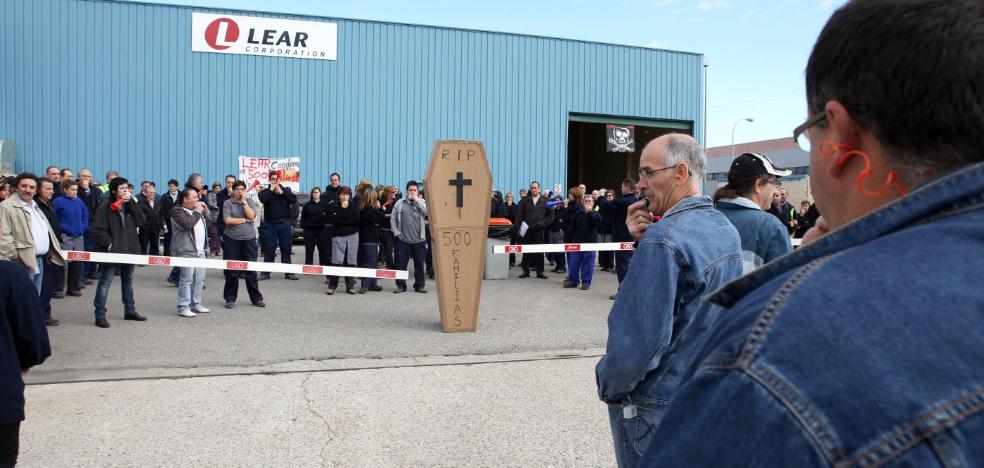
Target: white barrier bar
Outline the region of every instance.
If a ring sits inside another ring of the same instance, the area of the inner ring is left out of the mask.
[[[801,246],[802,242],[802,239],[791,239],[791,242],[792,246],[797,247]]]
[[[387,279],[408,279],[408,272],[404,270],[370,269],[364,268],[311,265],[303,265],[242,261],[232,260],[140,255],[77,251],[65,251],[67,260],[106,263],[199,268],[284,273],[357,277]]]
[[[519,245],[501,245],[493,246],[493,253],[498,254],[529,253],[545,253],[566,252],[589,251],[605,251],[634,250],[634,243],[630,242],[614,243],[582,243],[560,244],[541,244]]]

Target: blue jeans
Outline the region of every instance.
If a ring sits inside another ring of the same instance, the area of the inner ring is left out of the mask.
[[[398,270],[406,270],[409,262],[409,258],[412,257],[414,262],[414,289],[424,288],[425,284],[425,243],[421,242],[412,244],[407,243],[398,238],[395,239],[396,247],[396,266]],[[401,289],[406,289],[407,285],[405,280],[398,279],[396,282],[397,287]]]
[[[103,263],[101,266],[101,272],[96,292],[93,303],[95,311],[95,319],[105,319],[107,310],[106,305],[108,293],[117,269],[120,271],[122,300],[124,307],[124,314],[131,314],[136,312],[134,299],[133,286],[133,279],[134,265],[122,264],[107,264]]]
[[[377,267],[378,253],[378,244],[374,243],[364,243],[359,245],[361,262],[359,266],[365,268],[375,269]],[[366,288],[375,287],[377,282],[376,278],[361,278],[361,287]]]
[[[568,270],[568,284],[576,285],[581,284],[586,287],[590,286],[593,275],[596,252],[590,251],[584,252],[568,252],[569,261]]]
[[[268,263],[274,262],[275,254],[278,244],[281,252],[281,263],[286,264],[291,264],[292,232],[292,226],[290,221],[282,221],[278,222],[265,222],[264,236],[266,243],[264,247],[265,249],[264,261]]]
[[[205,280],[206,268],[180,267],[180,275],[177,300],[177,308],[179,311],[183,309],[190,309],[201,305],[202,299],[202,292]],[[199,253],[198,258],[205,259],[205,253]]]
[[[607,404],[609,413],[617,464],[620,468],[637,466],[639,461],[649,446],[655,429],[657,425],[659,416],[652,411],[639,408],[635,417],[628,419],[624,419],[623,407],[619,405]]]

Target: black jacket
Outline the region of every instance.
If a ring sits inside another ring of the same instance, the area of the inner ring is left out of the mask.
[[[300,220],[301,227],[306,228],[324,228],[327,223],[328,214],[325,209],[324,205],[320,202],[309,201],[301,207]]]
[[[583,208],[580,204],[571,204],[562,212],[564,235],[564,243],[572,243],[575,229],[574,222],[577,213],[581,212]]]
[[[33,293],[34,287],[24,272],[24,266],[10,261],[0,261],[0,424],[15,423],[24,420],[24,385],[21,374],[22,370],[41,364],[51,355],[48,335],[44,323],[39,295]]]
[[[292,217],[291,205],[297,203],[297,199],[288,186],[281,185],[282,193],[278,194],[269,188],[267,188],[259,192],[259,197],[260,201],[264,206],[264,221],[271,222],[276,222],[291,221]]]
[[[47,219],[57,239],[61,241],[63,232],[59,221],[51,206],[43,202],[37,197],[35,197],[35,201]]]
[[[619,198],[609,201],[603,197],[599,197],[597,203],[603,215],[608,214],[611,218],[611,228],[612,240],[616,242],[630,242],[634,241],[625,222],[628,208],[631,204],[635,203],[639,200],[634,194],[630,193]]]
[[[601,215],[597,212],[592,211],[585,213],[582,209],[573,214],[570,225],[572,230],[570,243],[593,243],[598,242],[598,229],[602,221]]]
[[[360,216],[359,239],[360,243],[374,243],[380,241],[380,231],[383,226],[389,226],[388,220],[385,217],[384,210],[380,208],[376,208],[367,206],[361,210]]]
[[[334,188],[329,185],[324,188],[321,198],[322,202],[327,206],[340,203],[340,198],[337,192],[340,190],[341,186],[338,188]]]
[[[508,219],[515,224],[515,222],[518,212],[518,204],[514,203],[511,205],[509,205],[504,202],[503,203],[505,213],[504,217]]]
[[[350,201],[348,208],[343,209],[340,203],[331,205],[328,208],[329,215],[328,220],[329,224],[334,225],[334,236],[346,236],[359,233],[360,223],[360,212],[357,205]]]
[[[171,226],[170,213],[174,206],[177,206],[180,199],[180,191],[178,191],[178,197],[173,201],[169,193],[165,192],[158,201],[161,206],[160,211],[164,224],[170,232]]]
[[[535,205],[532,197],[528,196],[522,199],[519,203],[518,211],[513,229],[515,232],[519,232],[521,226],[524,221],[529,227],[528,232],[545,230],[552,222],[554,217],[554,210],[546,208],[547,197],[541,195]]]
[[[97,209],[92,227],[93,238],[100,251],[113,253],[132,254],[141,254],[137,228],[143,225],[145,221],[143,214],[134,200],[123,204],[119,211],[112,211],[111,205],[115,200],[104,201]]]
[[[82,200],[89,212],[89,222],[90,227],[94,221],[96,211],[102,202],[103,195],[100,189],[91,185],[89,190],[84,190],[80,184],[78,187],[78,198]]]
[[[144,224],[140,226],[140,230],[152,233],[159,234],[164,224],[164,217],[162,211],[162,205],[161,200],[156,201],[152,209],[150,203],[146,197],[141,197],[137,204],[144,216]]]

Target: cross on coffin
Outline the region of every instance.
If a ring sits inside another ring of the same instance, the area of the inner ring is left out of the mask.
[[[463,179],[463,172],[456,172],[456,179],[450,179],[448,184],[456,186],[456,205],[459,209],[463,207],[463,190],[464,186],[468,185],[472,185],[472,179]]]

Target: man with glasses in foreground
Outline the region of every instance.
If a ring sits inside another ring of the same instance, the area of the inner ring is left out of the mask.
[[[979,0],[854,0],[835,12],[820,34],[805,70],[808,121],[793,133],[810,150],[811,187],[829,233],[716,292],[710,300],[729,309],[720,316],[664,417],[640,466],[979,466],[984,459],[984,290],[980,287],[984,253],[984,57],[984,3]]]
[[[648,443],[677,387],[679,379],[704,341],[704,332],[716,319],[720,309],[706,302],[705,296],[742,274],[741,244],[737,230],[713,205],[709,197],[700,195],[705,165],[705,157],[698,142],[686,135],[672,134],[659,137],[646,146],[640,158],[640,178],[638,186],[645,199],[629,207],[628,219],[645,218],[651,224],[653,214],[663,218],[646,231],[637,229],[632,233],[638,244],[608,319],[609,332],[606,353],[596,367],[599,398],[608,404],[617,462],[620,467],[634,466]]]

